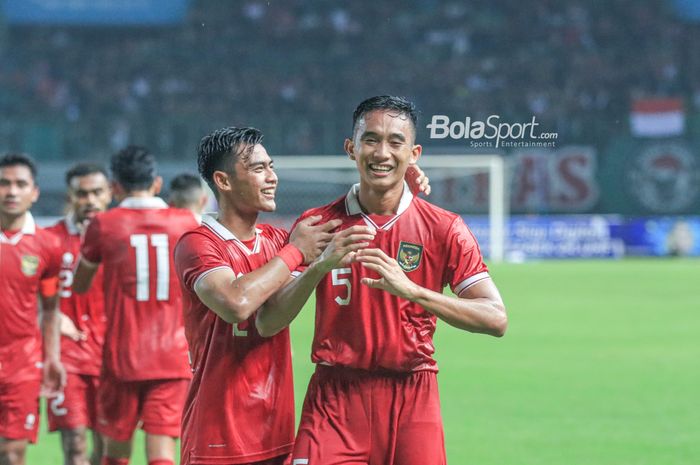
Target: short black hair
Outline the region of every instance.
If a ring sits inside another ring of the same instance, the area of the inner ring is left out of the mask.
[[[207,183],[214,193],[218,196],[217,188],[213,180],[213,172],[218,171],[231,172],[235,163],[239,157],[247,158],[252,151],[254,146],[262,142],[263,135],[260,130],[250,127],[225,127],[214,131],[201,139],[198,149],[198,169],[201,176]]]
[[[69,186],[73,178],[77,177],[81,177],[93,174],[103,174],[108,179],[108,175],[106,169],[102,165],[91,163],[77,163],[68,170],[65,175],[65,181],[67,186]]]
[[[203,189],[202,182],[200,177],[189,173],[181,173],[173,178],[169,185],[169,202],[176,207],[186,207],[187,205],[196,204],[201,197]]]
[[[155,158],[146,148],[140,146],[130,145],[112,156],[110,162],[110,169],[114,180],[122,186],[128,192],[143,190],[150,188],[157,176],[157,166]]]
[[[35,161],[27,154],[19,153],[5,153],[0,159],[0,168],[15,166],[24,166],[28,168],[31,174],[33,180],[36,180],[37,174],[37,169]]]
[[[415,132],[417,126],[418,112],[414,103],[404,97],[394,96],[382,95],[368,98],[358,105],[353,114],[353,118],[352,133],[355,133],[357,122],[365,116],[369,112],[377,110],[389,110],[408,117],[412,123]]]

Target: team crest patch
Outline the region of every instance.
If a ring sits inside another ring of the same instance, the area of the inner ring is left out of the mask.
[[[34,276],[37,272],[39,264],[39,258],[35,256],[28,255],[24,255],[21,259],[21,269],[24,275],[29,277]]]
[[[416,270],[420,264],[422,256],[423,246],[405,242],[401,242],[399,246],[397,261],[402,270],[409,272]]]

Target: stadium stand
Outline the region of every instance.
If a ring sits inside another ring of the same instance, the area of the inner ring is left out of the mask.
[[[242,2],[193,1],[185,23],[164,27],[115,27],[15,26],[5,28],[6,44],[0,53],[0,105],[14,119],[0,123],[0,137],[23,146],[40,157],[78,158],[89,152],[106,155],[135,139],[173,158],[190,157],[196,136],[212,128],[241,120],[265,128],[270,148],[277,153],[337,153],[348,123],[335,115],[348,113],[337,102],[352,102],[381,91],[412,96],[426,114],[487,115],[497,109],[504,118],[515,120],[537,115],[542,124],[570,142],[603,142],[626,129],[630,100],[642,96],[682,95],[696,112],[700,101],[700,57],[683,44],[696,43],[700,36],[697,25],[680,22],[663,0],[598,2],[540,0],[525,7],[518,0],[442,2],[428,0],[336,3],[296,0],[273,5],[257,0]]]

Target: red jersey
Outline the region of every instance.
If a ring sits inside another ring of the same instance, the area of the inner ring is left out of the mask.
[[[60,271],[62,250],[59,239],[51,233],[36,226],[31,213],[27,212],[22,229],[9,237],[5,233],[0,231],[0,307],[0,379],[20,382],[41,379],[42,339],[38,321],[38,296],[41,281],[48,278],[55,278]]]
[[[437,318],[418,305],[379,289],[370,288],[360,282],[363,277],[377,279],[379,275],[356,262],[347,267],[334,269],[322,279],[316,289],[316,323],[312,351],[312,362],[317,363],[344,366],[369,370],[388,370],[398,372],[437,371],[437,365],[432,356],[434,352],[433,337]],[[364,214],[358,201],[359,183],[345,196],[328,205],[305,212],[299,220],[312,215],[322,215],[322,223],[336,218],[343,221],[340,230],[356,225],[366,225],[374,227],[377,233],[369,248],[378,248],[397,260],[409,279],[423,287],[439,292],[448,284],[457,296],[469,286],[489,276],[477,243],[460,216],[442,209],[412,195],[406,185],[396,215],[388,217]]]
[[[98,215],[89,223],[81,248],[81,254],[87,262],[94,264],[103,263],[103,287],[105,298],[105,313],[108,321],[103,352],[104,369],[112,376],[122,381],[186,378],[191,377],[187,357],[187,347],[182,316],[182,300],[172,260],[173,247],[183,233],[198,226],[190,210],[170,208],[162,199],[156,197],[142,198],[131,197],[126,199],[116,208]]]
[[[175,261],[183,292],[186,332],[190,348],[193,377],[184,410],[182,426],[182,464],[220,464],[256,462],[291,452],[294,434],[293,382],[288,328],[269,338],[263,338],[256,332],[254,315],[244,322],[234,325],[225,322],[200,301],[194,289],[198,281],[212,271],[228,267],[239,277],[266,264],[284,244],[288,235],[285,231],[266,225],[257,225],[255,242],[249,248],[213,217],[204,216],[201,227],[184,235],[175,249]]]
[[[72,286],[74,275],[74,271],[80,251],[81,238],[80,233],[74,222],[74,218],[70,215],[47,229],[56,235],[61,240],[63,253],[61,270],[59,274],[60,294],[60,308],[62,313],[71,319],[77,328],[88,336],[85,341],[77,341],[65,336],[61,337],[61,360],[66,370],[71,373],[96,376],[100,374],[106,319],[104,313],[103,274],[100,266],[93,280],[90,290],[84,294],[76,294],[72,292]]]

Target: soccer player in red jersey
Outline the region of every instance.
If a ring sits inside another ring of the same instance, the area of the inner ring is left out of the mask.
[[[65,218],[48,229],[60,238],[63,248],[62,270],[59,274],[61,319],[61,358],[68,375],[64,392],[48,401],[49,431],[60,431],[65,464],[78,465],[88,464],[86,430],[92,428],[93,448],[90,464],[99,465],[102,454],[102,440],[100,435],[94,432],[96,426],[97,396],[105,329],[104,301],[101,267],[97,273],[89,292],[79,295],[72,292],[73,274],[80,250],[81,236],[90,220],[99,212],[105,211],[111,200],[111,191],[105,169],[97,165],[86,163],[74,165],[66,174],[67,192],[69,211]]]
[[[293,384],[288,330],[282,331],[272,338],[262,338],[255,329],[255,312],[269,296],[289,280],[293,269],[316,258],[332,236],[328,231],[339,225],[339,220],[316,226],[317,218],[312,217],[300,222],[291,233],[265,224],[257,224],[258,213],[274,211],[277,180],[272,160],[261,143],[263,135],[257,129],[229,127],[215,131],[202,139],[198,152],[199,172],[215,193],[219,206],[219,217],[205,215],[200,227],[183,235],[175,250],[175,261],[183,292],[186,331],[190,347],[193,378],[187,398],[182,427],[181,465],[218,465],[235,464],[282,465],[292,449],[294,429]]]
[[[107,326],[103,351],[103,366],[98,397],[97,429],[105,438],[103,465],[127,465],[131,452],[131,439],[139,420],[146,434],[146,454],[150,465],[170,465],[174,464],[175,440],[180,434],[180,416],[191,374],[189,368],[182,313],[182,300],[172,260],[174,245],[183,233],[198,226],[191,211],[169,207],[157,196],[163,181],[157,174],[155,158],[145,148],[130,146],[114,155],[111,160],[113,194],[120,202],[118,207],[97,215],[88,225],[81,249],[81,257],[76,271],[73,291],[81,293],[88,289],[100,263],[102,264]]]
[[[172,207],[188,209],[192,212],[199,223],[201,223],[202,215],[208,203],[209,197],[202,184],[201,177],[188,173],[181,173],[174,177],[169,184],[168,203]]]
[[[62,248],[58,238],[46,231],[37,227],[29,210],[40,194],[35,181],[37,168],[29,157],[19,154],[7,154],[0,158],[0,296],[0,407],[0,464],[23,465],[27,443],[36,442],[37,436],[40,389],[47,395],[56,395],[65,385],[65,372],[60,361],[58,293],[58,275],[61,265]],[[38,295],[42,305],[41,330],[38,324]],[[42,382],[42,332],[43,336],[43,387]]]
[[[437,387],[433,340],[437,318],[466,331],[502,336],[506,330],[507,319],[504,305],[483,261],[477,242],[460,217],[413,196],[403,180],[407,168],[417,162],[423,148],[415,143],[416,117],[414,105],[403,98],[382,96],[363,101],[354,112],[352,139],[345,140],[345,149],[360,173],[360,182],[345,196],[328,205],[308,211],[301,218],[321,215],[321,221],[342,220],[341,230],[364,225],[376,232],[367,247],[354,253],[348,246],[352,242],[339,231],[320,257],[287,286],[273,296],[258,314],[257,325],[261,335],[271,335],[286,327],[316,288],[316,324],[311,359],[318,365],[308,388],[291,463],[312,465],[357,464],[434,465],[445,464],[444,440]],[[456,296],[442,295],[443,286],[449,285]]]

